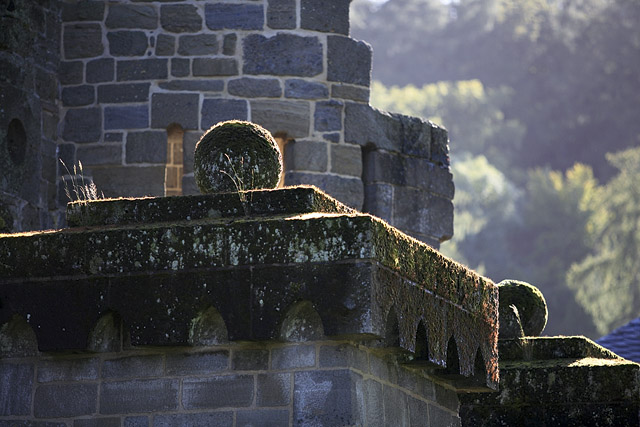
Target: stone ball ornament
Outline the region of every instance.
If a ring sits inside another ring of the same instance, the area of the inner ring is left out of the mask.
[[[539,336],[545,328],[547,322],[548,314],[547,304],[543,295],[535,286],[525,282],[514,280],[504,280],[498,284],[500,312],[512,305],[516,307],[521,326],[525,336]]]
[[[243,121],[232,120],[218,123],[205,132],[196,145],[194,156],[194,177],[197,185],[203,194],[243,191],[255,189],[272,189],[278,186],[283,167],[282,157],[277,143],[269,131],[254,123]]]

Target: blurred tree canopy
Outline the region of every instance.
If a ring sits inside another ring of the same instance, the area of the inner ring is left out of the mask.
[[[497,280],[512,278],[529,281],[542,289],[551,311],[547,334],[584,334],[595,338],[640,315],[640,264],[636,262],[640,249],[640,149],[629,148],[640,145],[640,4],[637,0],[397,0],[373,3],[368,0],[354,0],[352,7],[352,36],[371,42],[374,49],[372,104],[383,109],[421,116],[444,125],[450,132],[452,165],[456,186],[455,239],[442,245],[442,251]]]

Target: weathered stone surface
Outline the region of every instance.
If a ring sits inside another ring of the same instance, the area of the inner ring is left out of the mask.
[[[431,159],[437,164],[443,166],[449,166],[450,162],[449,155],[449,145],[448,147],[449,140],[447,130],[434,124],[432,124],[431,145]]]
[[[321,0],[301,0],[301,24],[301,28],[317,31],[349,35],[349,7],[351,0],[335,0],[328,2]]]
[[[142,102],[148,101],[150,84],[148,83],[127,83],[123,84],[107,84],[98,86],[98,103],[108,103]]]
[[[322,83],[297,79],[290,79],[285,81],[285,97],[289,98],[310,99],[327,98],[329,94],[329,91],[326,85]]]
[[[222,92],[224,88],[224,80],[217,80],[207,79],[205,80],[171,80],[166,82],[162,82],[157,85],[162,89],[176,91],[208,92]]]
[[[115,62],[113,58],[102,58],[87,62],[86,67],[86,79],[87,83],[97,83],[113,81],[115,73]]]
[[[107,168],[94,168],[92,171],[94,181],[98,187],[106,197],[138,197],[150,195],[160,196],[164,194],[164,182],[165,166],[127,167],[117,167],[111,166]]]
[[[63,88],[61,96],[62,101],[64,106],[68,106],[72,107],[79,106],[83,106],[91,104],[95,101],[95,90],[93,86],[87,85],[83,85],[81,86],[67,87]]]
[[[155,49],[156,56],[170,56],[174,55],[175,51],[175,37],[170,35],[160,34],[157,38]]]
[[[367,103],[369,102],[370,92],[369,88],[348,85],[340,84],[332,84],[331,89],[331,98],[337,98],[351,100],[359,102]]]
[[[169,411],[170,410],[176,410],[178,406],[178,396],[179,384],[178,380],[160,379],[145,379],[141,380],[136,380],[109,382],[102,382],[100,392],[100,414],[114,414]]]
[[[201,34],[197,35],[184,35],[179,37],[178,54],[185,56],[204,55],[210,55],[217,54],[219,50],[217,36],[214,34]]]
[[[77,21],[102,21],[104,15],[105,3],[101,1],[81,1],[73,3],[62,3],[62,22]]]
[[[523,330],[526,336],[539,336],[546,326],[548,314],[547,305],[543,295],[536,287],[524,282],[513,280],[504,280],[498,284],[500,299],[500,307],[508,307],[512,305],[516,307]]]
[[[264,26],[264,10],[262,5],[252,4],[239,4],[216,3],[205,5],[205,16],[206,26],[212,30],[232,29],[243,30],[261,30]]]
[[[34,379],[34,366],[31,364],[0,363],[0,379],[3,385],[0,389],[0,414],[5,416],[10,415],[29,415],[31,412],[32,394],[32,390]]]
[[[147,128],[149,125],[149,113],[147,105],[141,105],[137,106],[110,106],[104,107],[104,130],[117,129],[132,129]]]
[[[374,184],[365,182],[364,189],[364,193],[363,212],[372,214],[390,223],[393,223],[393,186],[388,184]]]
[[[193,61],[193,76],[229,76],[238,74],[238,66],[237,61],[233,58],[195,58]]]
[[[258,34],[252,34],[245,38],[243,44],[243,55],[244,61],[243,70],[244,74],[259,74],[288,75],[306,77],[316,76],[323,71],[323,47],[317,37],[306,37],[290,34],[278,34],[269,38]]]
[[[303,140],[296,140],[287,144],[285,150],[285,160],[286,158],[285,170],[290,171],[312,171],[323,172],[327,171],[328,161],[328,156],[327,143],[323,141]]]
[[[61,384],[41,385],[36,388],[34,399],[34,415],[38,418],[58,418],[88,415],[95,413],[97,406],[97,384],[91,384],[73,383],[71,384]]]
[[[163,358],[159,355],[152,355],[148,356],[128,356],[105,360],[102,367],[101,374],[102,378],[129,378],[154,377],[162,375],[163,369]]]
[[[322,135],[324,140],[335,143],[339,143],[341,138],[341,134],[339,132],[335,132],[333,133],[326,133]]]
[[[216,345],[228,342],[228,332],[224,320],[218,311],[212,305],[205,310],[198,313],[198,316],[192,319],[189,330],[189,344],[193,346],[209,346]]]
[[[234,32],[233,34],[228,34],[224,35],[223,42],[222,53],[227,56],[231,56],[235,55],[236,50],[237,36]]]
[[[267,8],[267,27],[274,29],[292,29],[296,28],[296,0],[269,0]]]
[[[155,6],[129,4],[125,3],[115,4],[110,4],[105,24],[107,28],[120,28],[143,29],[154,29],[158,27],[158,16]]]
[[[302,138],[309,135],[310,117],[310,107],[307,102],[299,101],[268,101],[256,100],[251,102],[252,120],[269,130],[273,134],[280,132],[286,133],[289,138]]]
[[[62,85],[78,84],[82,83],[83,77],[83,72],[84,66],[81,61],[61,61],[59,65],[58,77]]]
[[[62,136],[64,140],[71,142],[97,142],[100,138],[102,131],[102,120],[100,108],[96,107],[91,108],[73,109],[68,109],[64,116]]]
[[[162,164],[166,163],[167,157],[167,139],[166,132],[162,131],[145,131],[141,132],[129,132],[127,136],[126,145],[126,163],[149,163]]]
[[[372,51],[371,46],[364,42],[341,36],[329,36],[327,39],[327,81],[333,81],[354,84],[368,87],[370,84]]]
[[[187,379],[183,380],[182,393],[182,403],[185,409],[199,409],[203,408],[212,409],[224,407],[245,407],[250,406],[253,400],[254,380],[252,375],[222,375],[220,376],[214,376],[204,379]]]
[[[233,425],[234,416],[232,411],[223,411],[225,412],[192,413],[165,415],[154,415],[153,427],[174,427],[191,426],[195,427],[218,426],[226,426]],[[146,422],[145,427],[149,425],[147,420]]]
[[[163,79],[167,79],[167,59],[161,59],[149,58],[151,59],[127,60],[121,60],[117,62],[117,81],[123,81],[146,80]]]
[[[185,4],[175,4],[173,5],[162,5],[160,9],[160,20],[162,28],[168,31],[176,33],[187,32],[199,32],[202,28],[202,17],[198,14],[198,10],[195,5]]]
[[[33,330],[23,317],[19,315],[14,315],[5,323],[0,326],[0,358],[9,357],[21,357],[38,356],[38,352],[37,339]],[[13,215],[6,205],[0,203],[0,218],[2,226],[1,232],[13,232]],[[2,380],[8,383],[7,379]],[[0,398],[0,402],[3,402],[2,398]],[[0,404],[0,408],[5,407]]]
[[[317,102],[314,115],[314,127],[316,131],[326,132],[327,131],[338,131],[342,129],[342,112],[344,106],[342,102],[332,100],[330,101],[325,101]]]
[[[65,56],[66,60],[81,58],[87,58],[102,55],[104,48],[102,41],[102,30],[99,24],[89,24],[79,23],[77,24],[69,24],[64,26],[63,41]]]
[[[88,145],[79,146],[76,151],[78,160],[82,162],[82,164],[86,166],[99,165],[114,165],[122,163],[122,144],[90,144]]]
[[[330,144],[329,147],[331,155],[331,172],[343,175],[348,175],[356,177],[362,177],[362,150],[359,146],[348,144]]]
[[[352,401],[353,397],[352,392],[351,376],[349,370],[338,370],[334,371],[316,371],[296,372],[294,382],[294,406],[293,411],[294,423],[299,424],[324,425],[350,425],[354,424],[352,409],[356,405]]]
[[[256,392],[256,405],[260,407],[279,406],[285,406],[290,404],[291,384],[291,373],[267,373],[257,375]]]
[[[123,139],[123,134],[120,132],[105,132],[104,137],[103,137],[105,142],[121,142]]]
[[[345,116],[344,120],[345,134],[345,141],[349,143],[354,143],[364,146],[368,144],[373,144],[376,148],[394,151],[400,151],[402,138],[401,122],[395,118],[390,114],[376,109],[367,105],[348,102],[345,106]]]
[[[274,348],[271,352],[271,369],[276,370],[287,369],[306,368],[315,366],[316,362],[315,353],[315,347],[312,345],[295,345],[286,347]]]
[[[167,355],[166,364],[166,371],[167,375],[177,375],[181,376],[192,375],[205,375],[214,372],[226,370],[229,364],[229,355],[227,351],[214,351],[216,352],[193,353],[177,354]]]
[[[231,80],[227,83],[227,87],[229,94],[246,98],[259,97],[279,97],[283,94],[279,79],[269,78],[252,78],[244,77],[237,79]]]
[[[263,409],[259,410],[255,410],[237,411],[236,421],[237,419],[237,425],[248,426],[281,426],[288,425],[289,421],[289,411],[285,409]]]
[[[269,354],[269,350],[257,348],[255,349],[242,349],[234,350],[233,354],[232,369],[235,370],[268,370]]]
[[[73,423],[73,427],[120,427],[121,425],[120,418],[116,417],[95,417],[88,419],[75,419]],[[49,427],[48,425],[44,427]]]
[[[432,195],[424,191],[406,187],[396,187],[394,190],[394,219],[395,225],[401,229],[409,230],[434,237],[442,241],[450,239],[453,234],[453,204],[450,200]]]
[[[298,342],[317,341],[325,338],[322,320],[310,301],[299,301],[288,308],[279,330],[279,339],[286,342]]]
[[[175,123],[181,125],[183,129],[196,129],[198,126],[198,118],[199,98],[199,94],[176,94],[156,93],[152,95],[151,110],[151,127],[156,128],[162,128],[166,129],[170,124]]]
[[[115,31],[107,33],[107,38],[109,45],[109,51],[112,56],[141,56],[145,54],[148,46],[148,42],[147,35],[141,31]]]
[[[187,77],[190,73],[190,60],[181,58],[171,58],[171,75],[175,77]]]
[[[501,305],[499,308],[499,339],[505,339],[522,338],[525,336],[522,328],[522,324],[518,310],[515,305],[506,305],[508,306]]]
[[[364,194],[362,182],[360,178],[348,178],[336,175],[328,174],[312,174],[301,172],[297,172],[288,171],[285,176],[285,185],[297,185],[301,184],[314,185],[325,191],[346,205],[359,210],[363,207]]]
[[[205,99],[202,105],[200,129],[207,129],[216,124],[222,121],[231,120],[247,120],[248,116],[248,111],[247,102],[243,100],[221,99]]]

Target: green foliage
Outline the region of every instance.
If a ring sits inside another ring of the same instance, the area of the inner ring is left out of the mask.
[[[568,274],[568,284],[576,293],[578,301],[594,319],[599,332],[603,334],[627,322],[640,315],[640,264],[637,259],[640,252],[640,148],[635,148],[606,156],[608,160],[620,171],[609,183],[599,188],[594,197],[593,204],[596,208],[588,224],[594,251],[582,261],[573,265]]]

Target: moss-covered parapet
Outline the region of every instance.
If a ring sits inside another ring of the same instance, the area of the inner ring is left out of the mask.
[[[481,369],[489,387],[497,386],[497,288],[493,283],[371,216],[342,210],[340,206],[308,189],[280,190],[295,193],[309,204],[323,207],[324,212],[290,212],[265,209],[263,216],[204,215],[199,218],[154,218],[156,222],[121,220],[101,219],[102,224],[55,231],[1,236],[0,241],[0,324],[15,314],[26,316],[36,332],[41,349],[86,348],[86,336],[103,312],[118,312],[129,329],[132,345],[188,344],[191,321],[211,305],[223,316],[230,340],[277,338],[283,315],[296,301],[310,301],[318,312],[327,336],[362,334],[371,337],[399,336],[396,345],[413,352],[420,347],[422,356],[443,368],[455,366],[461,376],[477,375]],[[146,205],[150,211],[190,212],[182,203],[197,206],[199,198],[172,198],[160,200],[148,199],[127,201],[129,207]],[[260,206],[275,206],[279,191],[256,193],[254,201],[264,198]],[[115,207],[117,200],[85,204],[78,208],[98,209],[100,203]],[[159,209],[152,204],[157,202],[169,204]],[[200,212],[210,212],[205,206]]]

